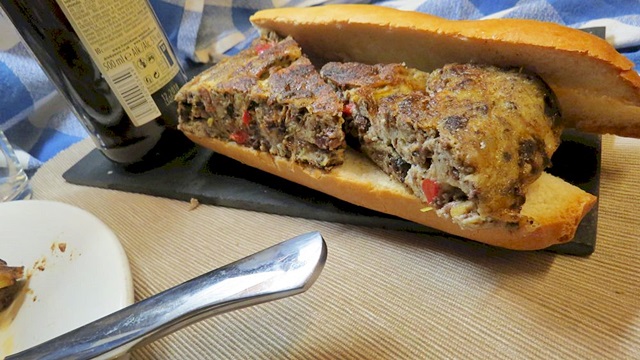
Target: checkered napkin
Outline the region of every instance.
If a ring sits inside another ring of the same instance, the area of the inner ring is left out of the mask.
[[[88,135],[24,46],[10,23],[0,15],[0,127],[18,150],[19,157],[28,170],[33,171],[57,153]],[[402,9],[415,10],[451,19],[520,18],[538,19],[555,22],[576,28],[606,28],[606,39],[638,65],[640,64],[640,3],[636,0],[450,0],[377,1],[373,0],[374,4]],[[275,0],[269,1],[228,0],[150,0],[185,69],[199,62],[211,62],[225,55],[233,54],[246,46],[258,35],[247,18],[261,8],[280,6],[314,6],[328,3],[363,2],[367,1]]]

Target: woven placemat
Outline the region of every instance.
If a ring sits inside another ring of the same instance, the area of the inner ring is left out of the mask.
[[[297,234],[318,229],[326,239],[329,251],[326,267],[313,287],[299,296],[236,311],[203,321],[134,351],[132,359],[430,359],[434,358],[547,359],[631,359],[640,354],[640,289],[638,279],[640,271],[640,209],[637,205],[637,180],[640,176],[640,141],[604,136],[603,143],[597,249],[590,257],[563,256],[548,252],[516,252],[435,236],[314,220],[207,205],[190,210],[187,202],[146,195],[69,184],[61,176],[94,148],[90,142],[81,142],[45,164],[33,178],[34,198],[67,202],[93,213],[115,232],[127,252],[132,272],[137,301]]]

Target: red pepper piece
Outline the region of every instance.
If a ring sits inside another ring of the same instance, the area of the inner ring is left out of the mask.
[[[342,109],[343,116],[346,116],[351,117],[356,109],[355,108],[355,104],[351,103],[348,103],[343,106],[343,111]]]
[[[251,115],[248,110],[246,110],[243,112],[242,121],[244,125],[249,126],[251,119]]]
[[[230,139],[241,145],[247,142],[249,136],[247,132],[243,130],[239,130],[229,135]]]
[[[440,191],[440,187],[438,183],[436,181],[426,178],[428,179],[423,180],[422,185],[422,189],[425,196],[427,200],[427,203],[433,203],[433,201]]]
[[[258,54],[260,54],[274,46],[273,45],[272,43],[260,43],[255,46],[255,49],[257,53]]]

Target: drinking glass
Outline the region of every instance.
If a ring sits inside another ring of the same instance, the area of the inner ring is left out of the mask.
[[[0,129],[0,202],[15,200],[29,199],[31,196],[31,190],[28,177],[20,163],[12,147],[3,132]]]

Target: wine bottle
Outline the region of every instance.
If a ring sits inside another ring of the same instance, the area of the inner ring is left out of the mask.
[[[108,159],[121,164],[135,164],[167,160],[185,148],[186,139],[177,129],[177,112],[174,101],[174,95],[186,81],[186,77],[152,9],[147,0],[37,0],[0,0],[0,5],[48,76],[65,98],[100,150]]]

